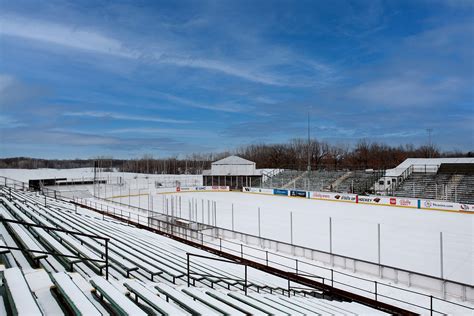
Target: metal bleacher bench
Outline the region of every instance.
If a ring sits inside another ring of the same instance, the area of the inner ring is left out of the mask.
[[[63,272],[59,272],[52,275],[53,281],[60,295],[64,298],[68,305],[76,315],[85,315],[89,316],[102,315],[92,303],[87,298],[84,294],[79,288],[67,274]]]
[[[111,307],[117,314],[122,315],[146,316],[147,314],[116,288],[102,277],[96,276],[92,278],[91,277],[90,282],[96,291],[110,303]]]
[[[130,281],[124,283],[124,285],[130,292],[134,294],[136,299],[139,298],[141,299],[153,308],[157,310],[164,315],[186,315],[188,314],[169,303],[165,300],[154,293],[138,282],[134,280]]]
[[[8,223],[4,224],[8,225],[12,234],[15,238],[18,243],[26,250],[45,252],[38,244],[27,232],[20,224]],[[42,259],[47,258],[47,254],[36,252],[28,252],[29,257],[38,264],[39,260]],[[15,220],[6,209],[0,208],[0,216],[6,219]]]
[[[215,290],[206,290],[206,294],[207,294],[211,297],[223,302],[233,307],[234,308],[239,310],[246,314],[257,315],[268,315],[262,311],[242,302],[231,297],[219,291]]]
[[[183,292],[204,304],[209,306],[212,308],[217,310],[225,315],[246,315],[240,311],[233,308],[221,301],[208,295],[203,291],[196,288],[186,288],[181,291]]]
[[[0,235],[0,254],[5,254],[9,252],[10,250],[6,248],[3,247],[7,247],[7,246],[4,240],[2,235]]]
[[[3,282],[6,288],[7,295],[13,314],[26,316],[29,315],[43,315],[43,313],[39,307],[30,289],[22,272],[19,268],[12,268],[4,270],[3,275]]]
[[[280,310],[274,308],[255,299],[238,292],[232,292],[228,294],[229,296],[238,300],[253,307],[262,311],[268,314],[275,315],[281,315],[286,314]]]
[[[167,299],[171,298],[174,302],[186,309],[190,311],[194,315],[206,315],[204,316],[213,315],[218,315],[220,314],[203,305],[196,302],[190,297],[182,292],[166,284],[161,283],[155,286],[156,288],[167,297]]]

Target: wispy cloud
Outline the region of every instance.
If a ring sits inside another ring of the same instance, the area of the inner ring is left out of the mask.
[[[461,88],[463,82],[456,78],[446,78],[436,82],[426,81],[410,76],[400,76],[392,78],[379,79],[361,84],[350,91],[349,94],[352,98],[369,102],[369,104],[376,106],[383,105],[387,105],[401,107],[414,106],[430,106],[441,103],[452,98]]]
[[[14,128],[19,127],[27,125],[9,116],[3,115],[0,114],[0,128]]]
[[[134,43],[129,40],[121,40],[88,27],[72,26],[27,18],[15,15],[2,15],[0,19],[0,34],[59,45],[64,47],[136,60],[145,63],[159,64],[198,69],[226,75],[261,84],[279,86],[308,86],[313,85],[319,81],[324,82],[332,74],[332,70],[329,66],[294,55],[296,61],[304,67],[306,72],[311,69],[311,74],[300,77],[271,70],[271,68],[294,66],[294,62],[286,58],[280,59],[269,64],[267,60],[263,59],[259,62],[257,57],[252,62],[226,58],[208,58],[199,56],[191,51],[169,50],[168,46],[180,46],[178,45],[159,45],[159,43],[143,47],[139,50],[134,48]]]
[[[86,117],[104,119],[109,119],[131,121],[156,122],[163,123],[169,123],[184,124],[191,123],[191,121],[183,120],[178,120],[174,119],[164,118],[153,116],[147,116],[133,115],[118,113],[111,112],[91,111],[83,111],[81,112],[67,112],[63,113],[63,116],[80,117]]]
[[[0,107],[4,110],[13,108],[17,107],[19,103],[47,94],[46,93],[45,89],[41,87],[28,85],[18,80],[14,76],[0,73]]]
[[[0,16],[0,34],[5,35],[19,37],[27,39],[46,42],[52,44],[99,53],[114,55],[122,57],[135,57],[132,52],[124,48],[122,43],[115,39],[108,37],[93,30],[88,30],[85,28],[76,28],[60,24],[29,19],[19,16],[11,15]]]
[[[248,111],[251,109],[247,106],[243,106],[235,102],[223,102],[225,103],[218,102],[211,104],[203,102],[194,101],[187,98],[179,97],[168,93],[158,92],[157,95],[158,96],[173,102],[189,107],[202,109],[215,111],[228,112],[232,113]]]

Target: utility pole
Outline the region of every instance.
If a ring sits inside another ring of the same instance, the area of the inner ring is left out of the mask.
[[[310,112],[308,109],[308,119],[307,117],[308,123],[307,129],[308,139],[308,143],[307,158],[308,160],[307,171],[311,171],[311,154],[310,147],[311,149],[310,131]]]
[[[433,129],[431,128],[427,128],[428,136],[429,140],[428,138],[428,144],[429,154],[428,152],[429,158],[432,158],[432,137],[431,137]]]

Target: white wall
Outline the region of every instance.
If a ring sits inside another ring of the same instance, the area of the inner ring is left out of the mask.
[[[252,164],[248,164],[242,165],[244,164],[234,165],[227,165],[213,164],[211,168],[211,174],[214,175],[229,175],[227,174],[234,175],[255,175],[256,173],[255,165],[254,163]]]

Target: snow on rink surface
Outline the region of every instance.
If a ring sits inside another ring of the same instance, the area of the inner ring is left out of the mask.
[[[440,232],[443,232],[443,266],[444,278],[474,285],[474,216],[469,214],[411,209],[398,207],[378,206],[287,197],[271,196],[233,192],[189,192],[172,195],[181,197],[181,217],[189,218],[189,202],[193,200],[197,208],[197,220],[209,224],[208,211],[208,200],[217,202],[217,226],[232,230],[232,203],[234,207],[234,230],[258,236],[258,208],[260,208],[261,237],[287,242],[291,241],[290,224],[290,212],[293,220],[293,240],[294,244],[329,252],[330,245],[329,228],[329,218],[332,218],[332,245],[333,253],[375,262],[378,260],[378,223],[381,231],[381,263],[387,265],[441,277]],[[147,194],[135,196],[113,199],[118,202],[149,208],[159,212],[163,210],[163,199],[167,198],[170,205],[171,194],[154,194],[150,200]]]

